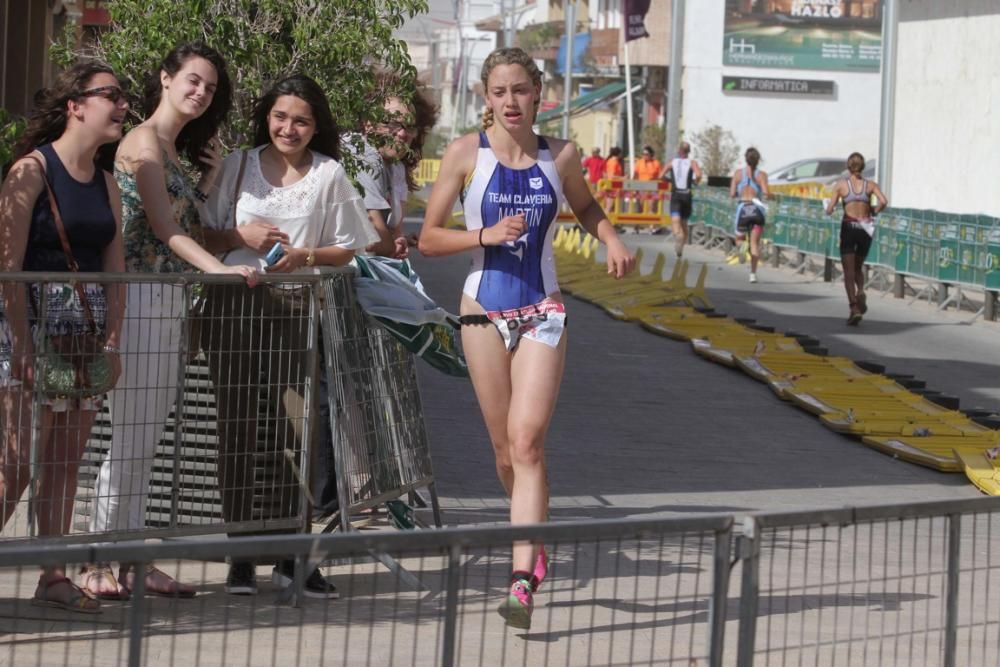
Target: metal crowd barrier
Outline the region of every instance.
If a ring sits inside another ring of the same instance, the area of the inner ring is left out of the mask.
[[[737,667],[766,664],[935,665],[996,665],[1000,628],[1000,602],[992,593],[1000,583],[1000,540],[1000,503],[994,498],[756,515],[745,519],[738,554],[742,561]]]
[[[985,292],[983,313],[987,319],[995,319],[997,294],[1000,289],[1000,218],[982,215],[953,214],[927,210],[888,208],[880,214],[868,264],[888,275],[889,288],[900,298],[906,295],[908,278],[918,278],[928,282],[940,307],[956,304],[961,305],[963,287]],[[766,236],[774,247],[833,261],[839,259],[839,238],[840,214],[826,217],[821,200],[780,195],[769,206]],[[705,224],[710,242],[732,236],[734,204],[725,188],[706,188],[695,191],[692,220]],[[910,290],[917,299],[921,292]]]
[[[499,665],[722,664],[722,647],[733,518],[718,517],[561,523],[519,528],[471,528],[408,532],[368,532],[330,536],[258,537],[164,543],[50,547],[32,545],[0,549],[0,662],[15,665],[97,664],[98,660],[131,665]],[[29,606],[39,565],[95,560],[158,564],[203,591],[194,599],[170,600],[134,597],[129,603],[103,603],[100,616],[88,617]],[[358,560],[325,571],[342,595],[340,600],[305,599],[296,609],[276,603],[276,591],[262,582],[259,596],[227,596],[220,590],[226,575],[225,559],[352,559],[373,551],[389,553],[424,581],[430,592],[412,591],[395,574]],[[550,556],[549,574],[539,593],[530,631],[507,630],[496,610],[509,585],[511,543],[515,540],[543,541]]]
[[[99,411],[81,462],[70,534],[58,539],[64,542],[164,537],[226,532],[299,531],[308,525],[316,485],[311,478],[320,456],[332,454],[344,523],[348,513],[430,486],[435,518],[439,516],[412,355],[362,313],[354,298],[351,269],[290,277],[263,276],[259,286],[249,291],[234,277],[206,275],[6,274],[0,277],[8,285],[46,280],[53,284],[69,279],[125,285],[131,296],[125,316],[121,358],[126,371]],[[2,538],[35,537],[39,514],[30,510],[48,474],[65,466],[46,457],[39,447],[39,397],[35,394],[20,447],[29,447],[31,485],[17,503]],[[320,405],[320,389],[326,380],[329,399]]]
[[[1000,637],[1000,551],[992,548],[1000,539],[1000,498],[980,498],[902,505],[756,514],[737,524],[733,515],[568,522],[519,527],[460,528],[402,533],[388,531],[329,536],[311,535],[88,545],[21,544],[0,549],[0,664],[259,665],[381,664],[392,665],[710,665],[984,665],[995,664]],[[201,588],[199,596],[189,600],[143,598],[139,589],[128,603],[103,602],[101,616],[86,616],[30,606],[39,566],[96,561],[153,562]],[[303,599],[297,607],[284,606],[278,590],[262,584],[259,596],[227,596],[220,589],[226,575],[225,559],[297,558],[303,567],[333,557],[344,564],[324,570],[343,595],[339,600]],[[507,592],[511,542],[516,540],[544,542],[551,557],[549,574],[536,597],[530,631],[506,628],[495,610]],[[380,569],[364,557],[373,550],[390,554],[424,581],[429,591],[414,591],[395,573]]]

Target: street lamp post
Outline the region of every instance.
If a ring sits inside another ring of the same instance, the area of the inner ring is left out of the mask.
[[[563,139],[569,139],[569,129],[572,80],[574,53],[574,37],[576,25],[575,14],[575,0],[567,0],[565,8],[565,29],[567,37],[566,41],[564,87],[562,130],[561,135]]]
[[[882,30],[881,77],[881,95],[879,149],[877,166],[878,182],[882,190],[888,197],[891,193],[892,187],[891,180],[892,176],[891,163],[893,150],[895,85],[896,75],[896,47],[898,31],[898,0],[887,0],[883,4]]]
[[[683,68],[684,11],[685,7],[685,0],[673,0],[672,7],[671,42],[671,58],[669,67],[668,82],[666,149],[665,157],[671,155],[679,143],[681,107],[681,88]]]

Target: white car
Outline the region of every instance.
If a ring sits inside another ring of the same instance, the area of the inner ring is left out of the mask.
[[[846,158],[810,158],[791,163],[768,173],[769,182],[775,185],[804,182],[823,182],[831,178],[837,179],[845,168]]]

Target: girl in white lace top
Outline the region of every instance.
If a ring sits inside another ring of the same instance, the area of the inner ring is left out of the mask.
[[[254,264],[272,273],[308,273],[318,266],[341,266],[352,260],[354,252],[378,240],[361,199],[339,163],[339,135],[322,89],[309,77],[296,75],[280,81],[258,101],[254,114],[256,148],[227,157],[218,189],[209,196],[205,218],[206,245],[227,264]],[[207,290],[202,339],[215,389],[220,448],[218,470],[224,520],[228,524],[265,518],[292,526],[298,511],[298,486],[293,469],[284,453],[290,451],[301,457],[304,439],[310,437],[303,427],[306,383],[316,369],[308,367],[310,340],[310,291],[302,285],[286,284],[249,289],[241,285],[217,285]],[[254,516],[254,454],[265,454],[277,467],[264,492],[268,517]],[[256,594],[254,562],[232,562],[225,589],[232,594]],[[257,440],[261,385],[276,404],[265,412],[274,416],[273,435]],[[306,596],[336,598],[336,590],[316,569],[306,579]],[[271,578],[285,586],[292,582],[294,560],[279,560]],[[281,244],[281,259],[269,264],[265,258],[276,244]]]

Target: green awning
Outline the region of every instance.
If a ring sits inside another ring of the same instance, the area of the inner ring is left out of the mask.
[[[626,85],[624,81],[617,81],[588,92],[573,99],[570,104],[570,115],[577,115],[605,101],[613,101],[623,96],[626,91]],[[562,116],[564,106],[560,105],[552,109],[540,113],[536,119],[536,123],[542,123],[556,119]],[[633,94],[642,88],[641,84],[633,83]]]

